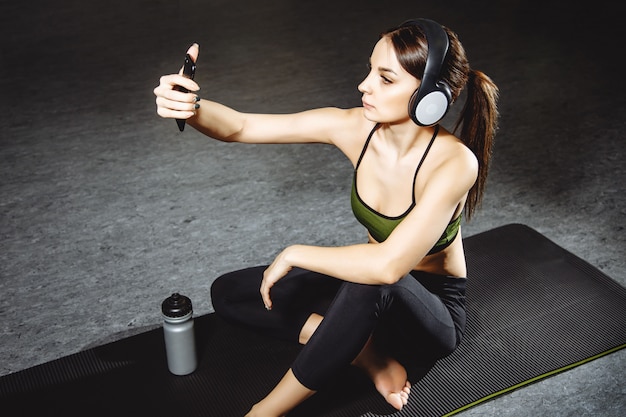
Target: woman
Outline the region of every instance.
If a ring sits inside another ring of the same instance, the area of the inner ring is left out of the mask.
[[[466,265],[460,229],[461,216],[471,217],[483,193],[497,122],[497,86],[483,73],[470,69],[465,53],[455,33],[431,21],[418,18],[382,34],[372,51],[369,73],[358,87],[364,106],[350,109],[324,108],[284,115],[246,114],[196,96],[200,86],[179,74],[163,76],[155,89],[157,112],[161,117],[182,119],[211,138],[229,142],[262,143],[325,143],[337,146],[353,164],[352,208],[358,220],[368,228],[368,242],[344,247],[288,246],[269,265],[228,273],[212,283],[211,294],[215,311],[226,319],[278,337],[305,345],[282,380],[263,400],[253,406],[247,416],[282,416],[316,392],[341,368],[351,364],[362,368],[388,403],[399,410],[408,402],[412,365],[426,359],[436,360],[453,352],[460,342],[465,324]],[[447,102],[434,121],[423,122],[417,93],[426,91],[427,77],[429,86],[444,91],[435,94],[435,108],[444,96],[453,103],[465,87],[468,96],[455,129],[461,127],[459,138],[437,124],[447,109]],[[187,51],[195,61],[199,52],[197,44]],[[175,91],[176,85],[192,92]]]

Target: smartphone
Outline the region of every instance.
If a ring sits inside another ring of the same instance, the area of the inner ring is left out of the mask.
[[[188,78],[193,79],[195,75],[196,67],[195,63],[189,54],[186,54],[184,62],[183,71],[183,75]],[[185,129],[185,119],[176,119],[178,127],[181,132]],[[174,87],[175,90],[187,93],[189,91],[185,88],[178,85]]]

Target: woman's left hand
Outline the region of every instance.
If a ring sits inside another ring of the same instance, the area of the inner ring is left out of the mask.
[[[271,310],[272,306],[272,301],[270,295],[270,289],[292,269],[292,265],[289,264],[286,259],[289,248],[286,248],[276,257],[272,263],[264,272],[260,288],[260,292],[264,303],[267,310]]]

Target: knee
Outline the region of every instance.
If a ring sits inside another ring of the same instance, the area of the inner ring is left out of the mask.
[[[343,282],[338,293],[338,299],[345,303],[354,303],[361,304],[365,303],[369,304],[378,302],[385,291],[385,286],[376,285],[360,284],[349,282]]]
[[[389,307],[391,299],[385,286],[378,285],[356,284],[357,283],[344,282],[335,300],[335,304],[340,304],[346,309],[363,313],[367,311],[376,319],[380,318]]]
[[[222,275],[213,281],[210,288],[210,295],[213,308],[216,312],[223,312],[226,302],[227,295],[228,280],[226,275]]]
[[[230,315],[229,311],[233,309],[238,309],[237,305],[245,304],[251,298],[260,299],[259,289],[262,272],[266,267],[265,266],[248,268],[243,270],[229,272],[216,278],[211,285],[210,290],[210,296],[214,311],[222,315]]]

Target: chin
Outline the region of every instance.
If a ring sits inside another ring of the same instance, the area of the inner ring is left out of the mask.
[[[363,108],[363,115],[365,119],[372,122],[380,124],[388,124],[392,125],[396,124],[400,124],[411,121],[412,122],[408,114],[403,113],[403,114],[390,115],[386,116],[380,114],[373,109],[369,109]]]
[[[381,123],[380,122],[376,116],[372,114],[372,111],[365,108],[363,108],[363,112],[362,113],[365,119],[372,122],[379,123]]]

